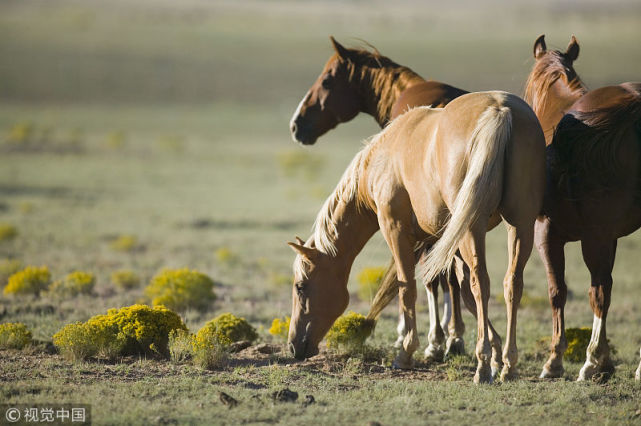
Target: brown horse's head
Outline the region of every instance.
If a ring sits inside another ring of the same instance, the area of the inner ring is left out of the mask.
[[[582,88],[583,86],[576,72],[573,67],[573,63],[577,58],[579,54],[579,44],[573,35],[565,51],[555,50],[548,51],[545,42],[545,35],[540,35],[534,43],[533,52],[535,60],[535,64],[527,80],[525,92],[525,99],[533,108],[536,112],[542,105],[546,98],[547,93],[553,85],[557,84],[572,91]]]
[[[330,36],[335,52],[327,62],[320,75],[301,101],[290,122],[290,129],[294,140],[302,144],[309,145],[314,144],[318,137],[337,126],[339,123],[348,121],[355,117],[362,109],[356,89],[350,82],[351,77],[348,65],[352,52],[341,45],[334,38]]]
[[[292,312],[288,340],[289,349],[297,359],[303,359],[311,357],[317,354],[319,344],[334,322],[346,310],[349,300],[349,295],[346,284],[347,278],[342,268],[337,268],[333,257],[315,248],[313,243],[305,243],[298,238],[298,243],[288,243],[297,254],[294,264],[294,282],[292,294]]]

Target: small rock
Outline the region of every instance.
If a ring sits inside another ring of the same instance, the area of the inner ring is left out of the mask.
[[[238,405],[238,401],[234,398],[227,394],[223,392],[219,392],[219,397],[221,402],[229,408],[233,408],[237,406]]]
[[[231,353],[237,353],[251,346],[251,342],[249,341],[238,341],[240,342],[235,342],[230,345],[229,349]]]
[[[376,421],[371,421],[367,423],[367,426],[382,426],[381,423],[380,423]]]
[[[268,343],[264,343],[256,346],[254,348],[256,351],[262,354],[273,354],[281,351],[281,349],[279,346],[267,344]]]
[[[277,391],[272,394],[272,399],[277,402],[295,402],[298,398],[298,393],[286,388],[281,390]]]

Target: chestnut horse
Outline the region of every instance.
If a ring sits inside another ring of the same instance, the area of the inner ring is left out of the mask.
[[[412,356],[419,344],[416,326],[415,248],[419,242],[432,248],[422,263],[423,277],[429,282],[449,267],[457,249],[470,269],[470,281],[477,308],[476,382],[492,382],[491,349],[488,337],[488,303],[490,286],[485,257],[485,233],[503,219],[508,232],[508,267],[504,283],[508,322],[501,380],[515,378],[517,361],[516,332],[517,311],[523,288],[523,271],[533,245],[534,223],[541,208],[545,181],[544,137],[536,116],[523,100],[504,91],[465,94],[442,108],[416,107],[392,122],[358,153],[317,216],[313,235],[306,242],[288,243],[297,253],[294,268],[293,304],[288,340],[290,349],[296,358],[308,358],[318,353],[318,345],[333,323],[348,305],[347,281],[354,259],[374,233],[380,229],[391,251],[396,265],[399,300],[408,332],[395,362],[398,368],[412,367]]]
[[[314,144],[319,137],[343,122],[349,121],[361,112],[370,113],[381,127],[409,109],[418,106],[443,107],[452,100],[468,92],[440,82],[425,80],[409,68],[397,64],[377,51],[371,52],[360,49],[347,49],[330,36],[335,53],[330,57],[316,81],[304,96],[290,122],[291,133],[295,141],[305,145]],[[476,307],[468,283],[464,281],[460,292],[456,276],[462,277],[465,272],[463,262],[457,259],[457,274],[450,273],[449,287],[444,274],[438,277],[444,292],[445,305],[442,321],[438,323],[438,283],[426,283],[430,314],[430,330],[428,336],[429,343],[425,351],[426,358],[441,361],[446,353],[464,353],[463,339],[464,327],[460,307],[461,294],[469,310],[475,315]],[[385,306],[391,302],[397,293],[395,265],[393,259],[373,302],[368,318],[375,320]],[[500,338],[490,323],[490,337],[494,350],[494,369],[500,367]],[[401,345],[407,331],[401,314],[399,319],[397,347]],[[449,326],[449,334],[445,351],[443,345],[445,336],[443,330]]]
[[[565,52],[547,50],[543,35],[534,44],[535,65],[528,79],[525,98],[538,116],[546,137],[548,180],[544,202],[544,215],[537,220],[535,234],[537,248],[546,267],[549,295],[553,313],[553,334],[550,354],[540,377],[560,377],[564,372],[562,358],[567,346],[565,334],[564,310],[567,294],[567,288],[564,277],[564,245],[571,241],[580,241],[584,260],[591,274],[590,302],[594,315],[592,335],[578,379],[585,380],[597,373],[611,374],[614,369],[610,356],[606,333],[606,320],[610,303],[613,268],[618,238],[629,234],[641,227],[641,83],[625,83],[589,91],[578,76],[572,65],[579,55],[579,45],[573,35]],[[641,379],[641,363],[635,377]]]

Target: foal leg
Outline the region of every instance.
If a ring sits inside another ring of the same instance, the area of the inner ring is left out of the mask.
[[[424,354],[427,361],[442,362],[444,357],[444,349],[443,345],[445,341],[445,336],[441,325],[438,320],[438,288],[440,281],[446,278],[441,274],[431,282],[426,284],[426,288],[428,301],[430,326],[428,336],[428,345],[425,350]]]
[[[548,291],[553,317],[553,331],[549,357],[542,370],[539,378],[557,378],[562,376],[564,372],[563,361],[563,356],[567,348],[567,342],[565,334],[564,309],[567,297],[567,286],[565,280],[565,267],[564,248],[565,242],[553,230],[548,218],[538,218],[535,224],[535,243],[540,256],[546,270],[548,286]]]
[[[461,306],[461,290],[460,285],[464,280],[469,292],[469,270],[458,254],[448,274],[448,282],[451,298],[452,315],[448,325],[448,336],[446,344],[446,350],[445,355],[462,355],[465,353],[463,336],[465,330],[465,326],[462,319]],[[473,311],[476,312],[475,306]]]
[[[594,314],[594,318],[591,339],[586,352],[586,361],[579,373],[578,381],[590,379],[596,373],[602,372],[609,374],[613,373],[614,367],[610,359],[610,352],[606,334],[606,320],[610,302],[612,283],[611,273],[613,268],[617,244],[616,240],[612,241],[605,241],[592,238],[582,240],[582,252],[584,260],[591,274],[590,303]]]
[[[518,359],[518,351],[516,343],[516,335],[517,313],[523,290],[523,271],[531,253],[534,236],[534,230],[531,222],[520,226],[515,226],[506,222],[506,226],[508,234],[508,268],[503,282],[504,288],[504,295],[507,311],[507,329],[505,346],[503,352],[503,368],[501,374],[501,380],[506,381],[516,378],[518,374],[516,366]]]
[[[635,380],[637,381],[641,381],[641,360],[640,363],[636,371],[635,376]],[[641,349],[640,351],[640,359],[641,357]]]
[[[443,314],[441,318],[440,326],[447,338],[448,331],[448,327],[452,317],[452,304],[450,286],[449,282],[452,276],[454,267],[452,266],[446,275],[442,273],[439,281],[443,292]]]
[[[477,220],[476,224],[463,238],[459,246],[462,257],[470,269],[470,277],[471,289],[476,303],[477,319],[477,342],[475,351],[478,362],[474,383],[491,383],[493,380],[490,362],[492,353],[488,335],[488,306],[490,283],[485,260],[485,237],[487,221]]]

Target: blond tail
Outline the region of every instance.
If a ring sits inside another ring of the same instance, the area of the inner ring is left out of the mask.
[[[480,116],[476,127],[472,135],[472,144],[467,171],[461,187],[451,209],[451,216],[441,237],[432,248],[420,266],[423,282],[430,282],[439,274],[449,269],[460,242],[467,231],[473,226],[481,211],[496,208],[501,198],[506,147],[509,140],[512,124],[511,110],[507,107],[492,106],[485,110]]]

